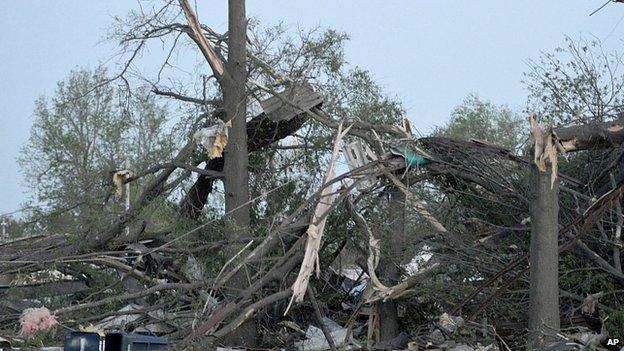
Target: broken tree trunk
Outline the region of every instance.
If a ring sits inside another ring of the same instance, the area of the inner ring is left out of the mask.
[[[383,281],[388,286],[392,286],[397,284],[400,279],[400,271],[399,266],[405,244],[405,206],[406,196],[400,189],[395,186],[390,186],[388,189],[388,227],[386,241],[388,244],[386,253],[382,256],[379,266],[379,274]],[[399,324],[396,300],[378,301],[377,308],[380,323],[379,330],[379,342],[389,341],[399,334]]]
[[[530,269],[530,292],[529,325],[530,349],[542,349],[549,343],[555,340],[554,334],[558,331],[560,326],[559,309],[558,266],[558,214],[559,210],[558,195],[559,181],[558,177],[552,183],[552,165],[548,164],[545,171],[541,171],[536,164],[531,163],[531,202],[530,206],[531,220]]]

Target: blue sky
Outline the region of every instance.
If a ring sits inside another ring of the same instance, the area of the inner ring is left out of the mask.
[[[349,33],[352,39],[347,47],[347,58],[350,63],[370,70],[386,91],[403,101],[414,126],[423,133],[448,120],[450,112],[468,93],[476,93],[482,98],[520,110],[524,106],[526,94],[521,82],[527,59],[538,57],[540,50],[551,50],[562,44],[565,36],[601,39],[607,50],[619,50],[624,44],[621,40],[624,29],[624,4],[610,4],[594,16],[588,16],[605,0],[458,1],[378,0],[248,0],[248,17],[255,17],[265,24],[283,23],[289,27],[330,27]],[[122,16],[129,10],[138,6],[135,0],[24,0],[4,2],[0,17],[4,30],[0,32],[0,173],[0,214],[16,210],[28,197],[15,159],[20,148],[27,141],[35,98],[52,94],[57,81],[64,79],[70,70],[79,66],[92,67],[111,58],[114,44],[102,41],[113,16]],[[200,21],[219,30],[226,27],[226,1],[198,0]],[[152,51],[155,58],[162,58],[162,53]]]

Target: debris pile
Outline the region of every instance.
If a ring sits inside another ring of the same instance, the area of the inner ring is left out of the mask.
[[[233,192],[222,191],[228,154],[225,146],[236,147],[232,125],[217,107],[210,117],[202,116],[171,160],[139,170],[113,173],[114,192],[120,199],[126,185],[138,190],[126,194],[123,214],[98,203],[87,224],[74,227],[75,232],[58,231],[0,243],[0,271],[5,284],[0,287],[0,334],[15,335],[19,320],[23,336],[32,336],[60,324],[72,330],[91,325],[97,331],[122,330],[165,336],[180,348],[221,346],[311,350],[381,349],[486,351],[523,349],[528,327],[530,241],[531,167],[552,164],[551,185],[560,181],[558,245],[552,246],[561,258],[560,314],[562,329],[579,331],[572,336],[555,331],[553,350],[577,344],[599,346],[610,332],[603,314],[621,312],[621,293],[624,276],[619,258],[623,220],[621,198],[624,191],[624,129],[615,121],[558,128],[542,128],[531,118],[536,153],[528,157],[481,140],[461,140],[440,136],[416,138],[406,120],[370,123],[350,116],[331,115],[322,94],[308,83],[308,66],[297,80],[279,72],[255,53],[248,54],[254,76],[245,87],[264,110],[246,121],[246,149],[250,154],[251,183],[266,183],[252,189],[249,201],[224,214],[221,193],[228,204]],[[227,50],[212,50],[212,43],[222,44],[225,38],[199,25],[188,1],[179,1],[188,23],[146,30],[156,36],[171,31],[190,36],[200,48],[219,81],[231,79],[219,55]],[[233,226],[231,216],[252,206],[256,214],[245,225]],[[556,155],[586,151],[585,155],[564,165]],[[281,173],[270,168],[283,155],[291,155]],[[305,154],[314,142],[316,157],[312,163]],[[305,178],[301,166],[313,163],[314,170]],[[600,281],[601,292],[593,290],[592,278]],[[302,139],[295,145],[284,145],[288,138]],[[570,273],[583,279],[567,279]],[[219,202],[208,211],[211,200]]]

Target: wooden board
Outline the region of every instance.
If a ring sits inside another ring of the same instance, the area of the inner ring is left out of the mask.
[[[260,102],[260,104],[268,118],[276,122],[284,120],[289,120],[309,109],[321,105],[323,101],[322,97],[308,86],[298,85],[279,93],[279,96],[273,96]],[[294,105],[299,107],[292,106]]]

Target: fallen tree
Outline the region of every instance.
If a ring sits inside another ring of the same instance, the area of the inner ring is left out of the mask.
[[[74,328],[114,316],[141,315],[118,328],[130,330],[158,325],[158,332],[185,347],[237,345],[230,337],[251,321],[258,340],[268,347],[293,347],[301,338],[314,339],[302,329],[318,324],[329,347],[337,348],[365,337],[370,346],[400,347],[402,325],[413,323],[410,337],[423,347],[431,343],[439,346],[451,337],[460,314],[466,317],[465,323],[502,345],[519,346],[522,332],[499,335],[496,331],[510,325],[533,329],[543,322],[556,329],[562,317],[579,324],[579,303],[587,304],[583,295],[594,296],[593,322],[597,309],[617,311],[623,275],[618,259],[622,221],[620,199],[623,187],[617,172],[621,158],[602,154],[606,162],[573,163],[557,169],[550,158],[550,168],[530,176],[543,158],[519,154],[486,141],[441,137],[414,138],[400,108],[377,96],[365,95],[375,87],[362,88],[359,80],[354,89],[342,91],[331,85],[359,77],[333,76],[325,82],[311,82],[310,66],[319,65],[315,73],[332,72],[334,62],[325,59],[337,37],[330,34],[295,51],[289,46],[271,57],[260,41],[248,40],[249,80],[235,101],[255,99],[264,109],[244,124],[246,140],[233,138],[228,146],[246,148],[252,164],[241,171],[251,174],[252,197],[238,201],[238,205],[252,208],[253,217],[236,236],[225,221],[236,206],[208,206],[211,193],[219,200],[214,181],[232,176],[232,170],[225,170],[229,150],[215,158],[192,138],[199,129],[225,124],[219,91],[197,98],[153,84],[153,93],[197,106],[202,110],[169,160],[148,165],[123,180],[136,194],[122,211],[113,212],[107,202],[92,225],[70,233],[29,237],[2,244],[0,272],[51,286],[69,284],[72,293],[50,300],[50,308],[65,325]],[[173,3],[132,27],[124,42],[137,43],[171,34],[189,36],[214,74],[218,87],[228,74],[228,38],[202,25],[187,2]],[[597,152],[598,148],[615,147],[623,140],[619,122],[557,127],[549,138],[557,152]],[[343,139],[362,152],[344,173],[330,176],[342,145],[329,141],[344,126]],[[13,298],[6,303],[0,326],[11,331],[20,311],[18,303],[35,304],[32,298]],[[605,280],[608,292],[599,294],[589,286],[560,277],[589,271]],[[289,89],[310,84],[322,95],[323,104],[304,105]],[[541,287],[525,279],[530,269],[539,282],[558,280],[540,300]],[[298,65],[297,52],[323,53]],[[530,305],[548,307],[528,318],[523,312]],[[324,316],[339,322],[339,339]],[[355,93],[357,103],[372,105],[343,106]],[[344,267],[357,271],[357,277],[347,277]],[[559,257],[565,271],[552,270]],[[228,99],[226,110],[232,115],[232,101]],[[398,318],[403,308],[411,318]],[[185,24],[174,22],[184,14]],[[342,259],[354,266],[342,267]],[[592,167],[600,172],[581,172]],[[290,307],[286,300],[296,295]],[[589,259],[577,260],[578,253]],[[358,270],[353,263],[364,262]],[[527,240],[532,231],[534,243]]]

